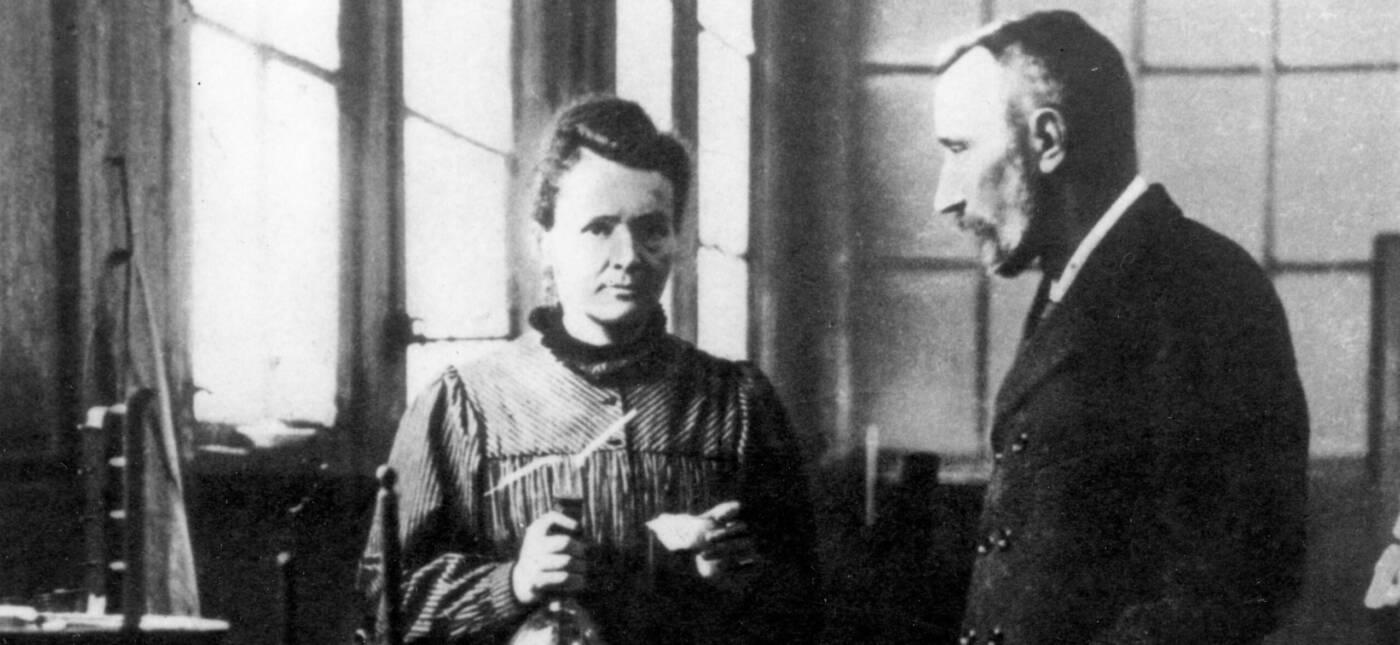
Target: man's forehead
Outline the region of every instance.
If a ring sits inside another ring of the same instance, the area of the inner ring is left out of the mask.
[[[1004,114],[1007,104],[1009,79],[1005,69],[986,48],[978,46],[969,50],[940,75],[935,92],[935,113],[949,117],[960,115],[992,114],[1000,118]]]

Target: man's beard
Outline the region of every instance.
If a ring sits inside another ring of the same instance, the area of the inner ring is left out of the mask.
[[[1058,202],[1047,176],[1039,172],[1031,158],[1031,151],[1024,144],[1010,152],[1009,169],[1003,179],[1002,200],[1008,216],[1012,213],[1022,213],[1026,222],[1019,241],[994,268],[994,272],[1001,277],[1015,277],[1031,267],[1040,256],[1044,248],[1045,228],[1054,215],[1050,212]]]

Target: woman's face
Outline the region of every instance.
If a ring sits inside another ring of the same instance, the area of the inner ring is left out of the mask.
[[[658,172],[633,169],[602,157],[584,149],[578,162],[559,179],[552,228],[542,234],[543,258],[552,271],[567,330],[584,342],[603,343],[612,338],[607,331],[636,321],[657,305],[669,274],[675,247],[673,185]]]

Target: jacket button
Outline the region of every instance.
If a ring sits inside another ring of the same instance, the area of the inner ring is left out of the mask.
[[[991,531],[982,538],[976,546],[976,550],[979,555],[984,555],[993,551],[1002,551],[1009,550],[1011,543],[1011,539],[1012,533],[1010,529],[1002,528],[998,528]]]
[[[1012,444],[1011,449],[1013,453],[1020,453],[1025,449],[1028,442],[1028,435],[1025,433],[1021,433]]]
[[[1004,458],[1004,454],[1001,452],[995,452],[993,455],[994,462],[1001,462]]]
[[[1009,550],[1011,533],[1010,529],[1003,528],[993,532],[989,538],[990,544],[999,550]]]

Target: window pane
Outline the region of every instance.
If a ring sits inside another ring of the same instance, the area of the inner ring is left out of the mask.
[[[338,337],[339,193],[337,99],[334,87],[297,69],[273,62],[267,68],[267,189],[264,270],[268,275],[268,291],[261,295],[269,327],[270,376],[269,403],[271,412],[330,423],[333,419]]]
[[[335,70],[339,65],[338,28],[339,0],[298,0],[291,2],[280,0],[192,0],[192,6],[196,14],[236,32],[245,38],[257,40],[283,52],[306,60],[328,70]]]
[[[976,249],[969,237],[958,230],[949,218],[937,216],[933,207],[940,162],[940,147],[935,140],[932,108],[935,85],[933,79],[925,76],[887,75],[866,78],[863,82],[862,106],[856,117],[861,134],[858,161],[853,168],[857,186],[856,233],[863,250],[880,256],[976,258]]]
[[[1277,278],[1277,287],[1287,312],[1299,368],[1307,399],[1312,426],[1310,454],[1315,457],[1360,456],[1366,452],[1366,405],[1368,368],[1370,281],[1368,276],[1357,274],[1287,275]]]
[[[752,30],[752,11],[751,0],[699,0],[697,7],[698,20],[703,29],[719,39],[738,54],[746,55],[752,53],[754,49]]]
[[[509,331],[505,218],[509,177],[506,159],[452,136],[418,119],[410,118],[405,121],[405,170],[407,306],[411,316],[419,318],[415,331],[433,338],[505,336]]]
[[[412,402],[418,396],[451,365],[459,365],[486,354],[507,344],[505,340],[485,340],[481,341],[438,342],[422,344],[411,344],[407,350],[406,362],[407,366],[406,381],[408,402]]]
[[[748,243],[750,130],[749,116],[750,100],[750,80],[748,59],[725,48],[712,37],[702,32],[699,39],[698,188],[699,233],[702,244],[716,245],[731,256],[746,253]]]
[[[199,215],[195,221],[195,235],[207,234],[211,241],[249,235],[256,228],[247,225],[246,218],[258,215],[257,187],[261,184],[259,153],[261,138],[258,119],[260,64],[254,49],[197,23],[190,31],[192,80],[191,96],[192,186],[194,205]],[[198,266],[219,266],[214,263],[205,263]]]
[[[702,244],[716,246],[728,254],[738,256],[747,252],[749,231],[748,220],[749,181],[747,164],[737,163],[732,156],[703,151],[698,156],[700,178],[698,203],[700,240]]]
[[[338,343],[339,195],[337,99],[334,86],[276,61],[261,65],[252,49],[198,26],[192,30],[192,143],[193,171],[191,357],[195,383],[211,391],[197,399],[196,415],[207,421],[246,422],[270,417],[330,423],[334,420],[335,352]]]
[[[1262,255],[1266,172],[1265,83],[1260,76],[1150,76],[1142,79],[1141,143],[1144,176],[1150,181],[1163,183],[1187,217],[1203,222],[1234,240],[1258,258]]]
[[[703,149],[746,158],[749,148],[750,71],[748,58],[737,54],[727,49],[708,33],[702,32],[698,39],[699,67],[699,99],[698,114],[699,144]]]
[[[1133,27],[1134,3],[1121,0],[996,0],[992,3],[998,19],[1013,18],[1032,11],[1061,9],[1073,11],[1079,14],[1094,27],[1110,39],[1125,57],[1132,51],[1131,42]]]
[[[942,0],[935,2],[924,0],[874,0],[851,4],[860,24],[864,25],[861,47],[863,62],[906,64],[931,63],[939,46],[946,40],[980,25],[983,0]]]
[[[870,276],[852,314],[856,384],[857,428],[876,423],[884,447],[912,450],[927,450],[949,455],[976,455],[981,448],[980,433],[976,425],[976,398],[975,305],[977,276],[975,272],[937,273],[892,271]]]
[[[195,13],[207,19],[218,23],[247,37],[255,38],[261,33],[259,28],[261,3],[247,0],[190,0]]]
[[[403,3],[404,55],[403,65],[405,102],[409,108],[459,133],[498,150],[510,150],[513,134],[510,54],[511,32],[511,4],[509,0],[485,0],[474,2],[451,0],[410,0]]]
[[[748,356],[748,266],[743,260],[731,257],[710,248],[701,247],[697,255],[698,286],[697,305],[698,313],[697,346],[717,356],[732,359],[742,359]]]
[[[654,0],[617,0],[616,88],[619,96],[638,102],[653,119],[660,130],[667,131],[672,130],[672,54],[673,9],[670,2]]]
[[[263,284],[256,270],[263,248],[261,198],[263,176],[260,170],[262,132],[258,115],[260,65],[253,49],[197,24],[191,28],[191,105],[192,203],[191,234],[192,242],[191,359],[194,382],[211,393],[196,399],[196,415],[203,420],[253,420],[263,416],[265,360],[262,326],[246,323],[255,319]]]
[[[1267,61],[1271,24],[1269,0],[1235,0],[1226,11],[1215,0],[1150,0],[1145,6],[1146,18],[1144,28],[1144,55],[1149,63],[1171,65],[1221,65],[1260,64]]]
[[[329,70],[338,68],[340,59],[338,41],[339,0],[263,0],[264,13],[264,34],[269,44],[278,49],[316,64]]]
[[[1400,117],[1396,110],[1400,96],[1400,88],[1393,72],[1358,74],[1310,74],[1284,75],[1279,82],[1279,102],[1277,159],[1277,255],[1280,259],[1325,261],[1366,259],[1371,255],[1373,235],[1382,230],[1394,230],[1397,225],[1396,205],[1400,196]]]
[[[1393,0],[1280,0],[1280,59],[1288,64],[1315,64],[1395,61],[1400,54],[1400,5]]]

